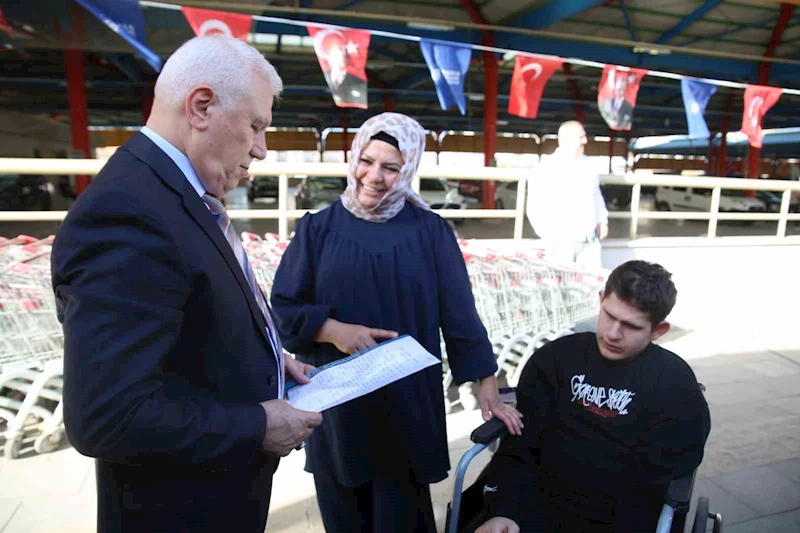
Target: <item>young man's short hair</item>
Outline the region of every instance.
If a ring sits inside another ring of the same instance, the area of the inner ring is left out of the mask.
[[[605,297],[614,294],[620,299],[649,314],[651,322],[654,326],[664,321],[676,303],[677,291],[671,279],[672,275],[660,265],[640,260],[631,260],[614,269],[607,280],[605,288]]]

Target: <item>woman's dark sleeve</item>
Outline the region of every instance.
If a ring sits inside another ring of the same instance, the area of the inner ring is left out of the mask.
[[[304,353],[312,350],[315,336],[324,323],[330,316],[331,310],[330,306],[317,304],[315,300],[315,262],[314,231],[311,215],[307,214],[298,222],[294,237],[285,252],[275,275],[271,296],[271,305],[281,339],[286,350],[292,353]]]
[[[438,297],[440,304],[440,323],[446,346],[449,365],[456,383],[479,380],[495,373],[497,369],[495,357],[485,329],[477,313],[471,286],[464,260],[453,231],[443,218],[437,217],[439,224],[430,224],[435,258]]]
[[[535,500],[537,469],[540,437],[547,421],[554,411],[557,399],[556,352],[552,342],[536,351],[524,368],[516,391],[517,399],[516,407],[523,416],[524,428],[521,436],[506,436],[491,461],[487,474],[485,504],[490,517],[502,516],[519,522],[526,512],[526,506]]]

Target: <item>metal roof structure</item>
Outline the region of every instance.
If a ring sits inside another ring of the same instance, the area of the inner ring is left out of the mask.
[[[768,0],[551,0],[290,0],[229,2],[201,0],[168,3],[386,31],[477,44],[489,38],[498,47],[754,84],[760,69],[769,68],[770,85],[800,88],[800,8]],[[0,32],[0,90],[0,109],[46,116],[51,120],[69,121],[63,49],[83,48],[90,124],[98,126],[133,126],[142,122],[142,95],[150,91],[157,74],[133,53],[131,46],[88,13],[84,13],[85,37],[76,39],[74,11],[84,11],[71,1],[29,0],[1,2],[3,15],[12,28],[11,38]],[[372,36],[367,67],[369,78],[369,110],[336,109],[327,88],[305,28],[275,23],[253,22],[251,41],[277,68],[287,88],[274,113],[274,126],[326,128],[348,122],[354,126],[391,104],[396,111],[411,114],[431,130],[483,131],[484,89],[482,53],[475,51],[465,87],[468,98],[466,117],[455,109],[442,111],[418,43]],[[578,104],[583,106],[588,133],[607,136],[608,130],[597,111],[596,96],[601,70],[577,65],[556,72],[545,89],[537,120],[523,119],[506,113],[514,57],[509,53],[499,58],[498,132],[552,133],[563,120],[574,118]],[[639,93],[631,137],[684,133],[687,129],[679,82],[645,76]],[[164,59],[194,33],[181,12],[144,5],[147,45]],[[728,115],[732,131],[740,126],[743,90],[721,87],[710,101],[705,117],[712,132],[720,130],[723,119]],[[764,119],[767,129],[795,126],[800,96],[784,94]]]

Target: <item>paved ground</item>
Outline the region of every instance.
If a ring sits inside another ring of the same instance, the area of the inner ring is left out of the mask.
[[[685,356],[706,386],[713,426],[704,461],[699,470],[695,496],[705,495],[710,498],[712,511],[723,513],[726,533],[797,533],[800,529],[800,390],[796,386],[800,376],[800,342],[789,328],[707,328],[698,332],[678,325],[663,344]],[[65,445],[61,450],[45,455],[36,455],[30,450],[16,461],[0,460],[0,533],[87,533],[94,530],[95,513],[93,463]],[[316,506],[312,477],[302,470],[303,454],[297,452],[283,461],[276,476],[273,500],[267,532],[315,533],[323,531]],[[452,464],[469,448],[468,434],[480,423],[479,412],[458,412],[447,417]],[[452,478],[433,486],[436,515],[442,528],[446,503],[451,500]],[[475,460],[468,483],[489,457],[484,454]]]

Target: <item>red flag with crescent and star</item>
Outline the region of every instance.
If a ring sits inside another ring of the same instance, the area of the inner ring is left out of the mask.
[[[251,27],[252,19],[251,15],[240,14],[211,10],[185,7],[181,7],[184,15],[197,36],[221,35],[233,37],[246,42]]]
[[[308,30],[313,42],[314,49],[327,84],[333,96],[336,106],[346,108],[350,107],[367,109],[367,75],[365,70],[371,34],[367,31],[350,29],[308,26]]]
[[[764,134],[762,130],[762,119],[767,112],[778,100],[782,93],[782,89],[768,86],[748,85],[745,90],[744,95],[744,105],[741,130],[740,131],[746,134],[749,140],[749,144],[756,148],[762,148]]]
[[[517,55],[513,72],[509,97],[508,113],[525,118],[537,118],[538,109],[545,85],[554,72],[564,63],[560,60],[529,56]]]

